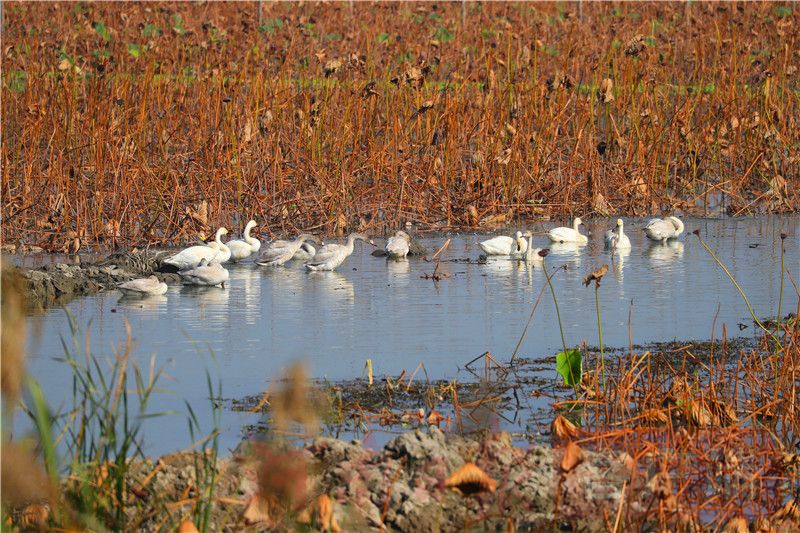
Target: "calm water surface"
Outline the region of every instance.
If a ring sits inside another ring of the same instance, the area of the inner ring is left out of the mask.
[[[107,358],[125,337],[125,320],[131,324],[136,360],[146,367],[153,353],[167,375],[150,411],[174,410],[176,414],[148,420],[146,440],[148,453],[163,453],[188,446],[184,400],[190,402],[203,420],[211,420],[205,373],[220,382],[226,399],[262,393],[290,362],[303,360],[314,377],[336,380],[361,376],[367,358],[372,359],[375,374],[396,375],[423,362],[431,378],[467,378],[460,366],[487,350],[502,362],[510,358],[535,299],[544,283],[544,270],[506,259],[489,260],[486,264],[442,263],[451,276],[437,283],[420,277],[433,271],[433,265],[418,259],[395,263],[368,255],[372,248],[356,245],[356,253],[336,272],[308,274],[300,263],[268,270],[248,263],[232,267],[228,289],[172,286],[164,296],[141,300],[122,300],[116,291],[72,301],[67,307],[90,332],[93,353]],[[612,260],[603,248],[602,233],[613,221],[597,220],[586,223],[591,235],[589,246],[553,248],[546,267],[569,266],[553,278],[568,344],[598,342],[593,289],[580,284],[584,275],[606,262],[611,266],[600,290],[605,344],[627,347],[629,306],[633,304],[633,343],[709,338],[717,311],[717,336],[725,322],[729,334],[752,334],[752,326],[740,333],[736,323],[750,324],[749,315],[737,291],[691,233],[667,245],[649,243],[640,230],[642,220],[625,220],[634,249]],[[686,220],[687,234],[697,228],[744,288],[757,314],[762,316],[776,313],[779,290],[780,232],[788,233],[786,266],[797,279],[799,216],[751,219]],[[70,335],[65,310],[56,308],[30,319],[29,366],[54,406],[67,405],[72,381],[67,367],[53,359],[62,355],[61,337]],[[561,342],[552,299],[545,293],[519,355],[528,358],[560,351]],[[476,244],[485,235],[455,234],[444,258],[477,258],[481,251]],[[232,448],[241,437],[241,426],[254,418],[226,410],[223,414],[223,447]],[[784,301],[784,312],[794,310],[793,289],[788,281]],[[439,236],[421,240],[432,254],[445,239]],[[531,226],[534,231],[544,231],[554,224]],[[544,237],[538,237],[534,246],[547,246]]]

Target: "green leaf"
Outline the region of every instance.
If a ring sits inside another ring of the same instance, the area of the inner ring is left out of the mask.
[[[388,40],[390,36],[389,33],[383,32],[377,36],[377,40],[379,43],[383,43],[387,41]]]
[[[144,37],[152,37],[160,35],[162,32],[162,30],[153,24],[149,23],[142,28],[142,33]]]
[[[95,31],[104,41],[108,42],[111,38],[111,34],[109,29],[105,25],[102,21],[94,23],[93,27]]]
[[[132,57],[137,58],[141,55],[142,50],[141,46],[133,43],[129,43],[128,42],[127,47],[128,52]]]
[[[7,86],[12,90],[16,92],[24,92],[26,88],[27,84],[27,73],[24,71],[12,71],[8,74],[4,74],[3,76],[5,79]]]
[[[446,28],[442,26],[437,29],[434,34],[434,38],[441,43],[451,42],[454,38],[453,34],[446,29]]]
[[[562,377],[566,385],[572,386],[576,386],[581,382],[582,376],[582,357],[581,353],[577,348],[566,352],[559,352],[556,356],[556,370]]]
[[[787,6],[778,6],[773,9],[773,11],[778,17],[783,18],[787,17],[792,15],[792,8]]]
[[[182,36],[186,33],[186,29],[183,24],[183,20],[181,15],[176,13],[172,16],[173,29],[177,34]]]
[[[277,30],[283,28],[284,24],[282,19],[278,18],[271,18],[273,19],[268,19],[258,28],[262,33],[266,33],[273,34]]]
[[[324,40],[340,40],[342,39],[342,35],[338,33],[330,33],[332,34],[328,34],[323,37]]]

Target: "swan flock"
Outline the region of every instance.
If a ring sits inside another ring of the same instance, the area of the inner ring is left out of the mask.
[[[218,228],[212,241],[188,247],[165,258],[162,263],[176,269],[184,284],[209,287],[218,286],[224,288],[231,276],[223,264],[241,262],[249,258],[257,265],[267,267],[280,267],[291,261],[303,262],[307,271],[331,271],[341,266],[354,251],[356,242],[360,241],[371,246],[376,245],[365,233],[350,233],[344,244],[324,243],[313,234],[303,233],[292,240],[273,240],[264,244],[251,233],[257,225],[256,220],[248,220],[240,238],[223,242],[221,238],[229,233],[225,227]],[[549,250],[533,247],[534,232],[517,230],[513,235],[498,235],[477,243],[486,256],[503,256],[531,263],[541,263]],[[685,228],[683,222],[675,216],[650,219],[642,229],[649,240],[664,244],[681,235]],[[155,275],[118,284],[117,289],[126,297],[162,295],[168,291],[168,285]],[[547,232],[546,237],[554,244],[569,244],[576,247],[588,244],[589,236],[580,232],[583,221],[577,216],[570,226],[555,227]],[[384,254],[389,261],[406,261],[410,251],[412,238],[406,231],[400,230],[386,240]],[[625,232],[623,219],[617,219],[615,225],[603,234],[604,247],[613,252],[630,250],[632,246],[629,236]]]

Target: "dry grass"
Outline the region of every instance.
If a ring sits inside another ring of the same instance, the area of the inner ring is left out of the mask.
[[[146,3],[9,3],[4,4],[2,116],[2,240],[72,250],[85,244],[136,245],[179,242],[218,225],[237,227],[253,216],[273,234],[309,230],[337,234],[353,228],[381,231],[408,221],[439,228],[499,224],[512,218],[615,212],[639,215],[708,206],[707,200],[723,192],[730,214],[798,209],[800,87],[797,6],[790,4],[550,4]]]

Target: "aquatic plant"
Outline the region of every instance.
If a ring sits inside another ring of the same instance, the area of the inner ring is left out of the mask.
[[[589,274],[583,281],[584,285],[588,286],[593,280],[595,285],[595,294],[597,321],[599,340],[599,346],[601,358],[601,366],[603,386],[605,388],[606,381],[605,364],[605,358],[603,344],[601,317],[599,299],[599,289],[601,280],[608,270],[608,265],[604,264],[603,266]]]
[[[702,211],[714,207],[713,198],[722,190],[731,214],[797,211],[800,161],[784,154],[800,141],[797,117],[797,59],[790,50],[799,33],[792,4],[779,5],[789,14],[775,15],[772,4],[730,5],[659,3],[618,6],[606,3],[377,4],[358,11],[358,25],[345,4],[246,3],[176,4],[166,11],[110,2],[72,3],[9,2],[4,11],[2,102],[2,242],[29,242],[53,250],[187,242],[219,225],[233,226],[256,214],[271,235],[318,227],[320,233],[346,233],[352,229],[381,230],[411,221],[438,227],[501,225],[517,217],[570,216],[579,204],[598,212],[650,212],[654,203],[668,209],[699,203]]]

